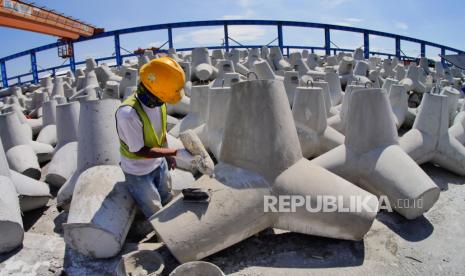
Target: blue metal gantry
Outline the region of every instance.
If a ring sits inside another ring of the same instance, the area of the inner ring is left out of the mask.
[[[355,49],[331,48],[331,30],[359,33],[363,35],[364,54],[365,58],[369,58],[370,54],[387,56],[389,59],[393,56],[403,59],[411,59],[413,58],[401,55],[401,41],[406,41],[420,44],[420,55],[424,58],[426,51],[426,46],[439,48],[442,56],[448,51],[460,54],[465,53],[461,50],[411,37],[389,33],[353,27],[328,24],[305,22],[266,20],[212,20],[208,21],[203,21],[185,22],[151,25],[104,32],[93,36],[76,40],[73,44],[94,39],[114,36],[115,56],[96,58],[96,61],[115,60],[117,65],[122,65],[124,57],[132,56],[131,54],[121,55],[120,35],[147,31],[160,30],[166,30],[168,38],[168,47],[174,48],[172,31],[177,28],[199,27],[224,26],[224,44],[221,46],[213,46],[203,45],[211,49],[217,49],[222,48],[228,51],[234,48],[247,48],[260,47],[261,45],[229,45],[228,26],[249,25],[276,26],[278,35],[277,41],[280,48],[288,54],[290,49],[308,49],[312,51],[319,50],[324,50],[327,55],[334,54],[341,51],[352,51]],[[39,73],[50,71],[54,72],[59,69],[69,67],[71,71],[76,71],[76,65],[83,64],[84,61],[75,62],[74,54],[69,60],[69,63],[62,65],[39,70],[36,57],[36,53],[46,50],[56,48],[65,43],[57,42],[38,47],[0,58],[0,68],[3,87],[8,87],[8,81],[16,79],[18,84],[24,83],[21,78],[32,76],[32,81],[28,82],[38,83],[39,79]],[[284,45],[283,32],[283,27],[296,27],[315,28],[324,30],[324,47],[312,46]],[[31,72],[25,74],[9,77],[7,75],[7,69],[6,62],[26,55],[30,55],[31,65]],[[370,51],[370,35],[391,38],[395,40],[395,53],[383,53]],[[183,48],[177,50],[182,51],[192,50],[191,48]]]

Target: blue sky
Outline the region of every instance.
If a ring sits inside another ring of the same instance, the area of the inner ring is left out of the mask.
[[[178,0],[165,1],[151,0],[52,0],[35,0],[36,5],[42,5],[109,30],[145,25],[174,22],[217,19],[268,19],[319,22],[359,27],[401,34],[431,41],[465,50],[465,37],[462,32],[465,21],[463,14],[465,1],[447,1],[394,0],[390,1],[374,0],[370,1],[358,0],[205,0],[198,1]],[[0,27],[0,57],[31,48],[56,41],[54,37],[18,30]],[[222,44],[222,28],[195,28],[175,30],[173,34],[176,47],[218,45]],[[266,44],[277,36],[275,27],[236,26],[230,28],[230,36],[243,43],[252,44]],[[114,51],[112,38],[106,38],[75,44],[76,60],[82,60],[90,56],[96,57],[111,56]],[[294,28],[284,28],[284,44],[323,46],[324,37],[321,30]],[[143,33],[121,36],[122,47],[131,51],[139,47],[159,46],[167,40],[166,31],[153,31]],[[342,48],[354,48],[364,44],[361,35],[343,32],[331,32],[331,40]],[[30,71],[29,57],[24,57],[6,63],[9,77]],[[63,62],[52,49],[37,54],[39,65],[44,68],[59,65]],[[387,52],[394,52],[394,40],[375,37],[370,40],[371,49]],[[403,43],[402,49],[407,55],[416,56],[420,53],[418,44]],[[439,50],[427,47],[427,57],[436,58]]]

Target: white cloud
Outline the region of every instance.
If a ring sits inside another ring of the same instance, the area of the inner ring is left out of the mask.
[[[354,18],[356,17],[348,18],[342,18],[328,17],[324,17],[324,20],[330,23],[330,24],[346,26],[351,27],[355,25],[359,25],[357,24],[360,23],[364,21],[364,19],[360,18]]]
[[[231,19],[250,19],[254,17],[255,16],[255,12],[254,11],[250,9],[246,9],[244,13],[238,14],[225,15],[220,18],[226,20]]]
[[[254,0],[240,0],[236,3],[238,3],[238,5],[244,8],[250,7],[253,1]]]
[[[355,23],[359,23],[364,21],[363,19],[359,18],[345,18],[344,20],[348,22]]]
[[[217,27],[213,28],[196,30],[189,33],[182,34],[174,36],[174,41],[176,44],[181,43],[191,43],[205,45],[220,45],[224,37],[224,31],[223,27]],[[229,36],[240,42],[253,42],[261,38],[266,34],[266,30],[262,27],[258,26],[231,26],[229,29]]]
[[[229,35],[240,42],[253,42],[265,36],[266,32],[267,32],[265,28],[257,26],[233,26],[235,27],[230,27],[229,31]]]
[[[340,25],[343,26],[352,27],[353,25],[352,23],[345,21],[337,21],[332,24],[336,25]]]
[[[320,4],[326,8],[335,8],[350,1],[351,0],[322,0]]]
[[[407,23],[398,21],[399,22],[395,22],[395,27],[402,30],[407,30],[408,28],[408,27]]]

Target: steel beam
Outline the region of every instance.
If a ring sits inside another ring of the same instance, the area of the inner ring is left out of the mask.
[[[229,40],[228,25],[226,24],[224,24],[224,43],[225,51],[228,52],[229,52]]]
[[[6,88],[8,87],[8,81],[7,76],[6,65],[4,60],[1,60],[0,63],[0,67],[2,79],[3,87]]]
[[[119,34],[114,34],[114,42],[115,52],[116,64],[119,66],[121,66],[123,62],[122,59],[121,55],[120,40]]]
[[[401,44],[400,37],[396,37],[395,40],[395,53],[396,57],[400,59],[401,55]]]
[[[278,45],[281,51],[282,53],[283,51],[284,46],[283,39],[283,35],[282,24],[280,23],[277,24],[278,40]]]
[[[325,39],[325,51],[326,55],[330,55],[331,53],[331,44],[330,31],[329,27],[325,27],[324,29]]]
[[[441,62],[444,66],[445,64],[445,59],[443,58],[446,54],[446,49],[442,47],[441,50]]]
[[[74,50],[74,43],[71,43],[72,51],[72,53],[69,59],[69,63],[70,69],[73,73],[76,71],[76,66]]]
[[[420,45],[421,49],[420,54],[421,52],[421,57],[425,57],[426,55],[426,47],[425,43],[421,43]]]
[[[369,38],[369,34],[368,32],[364,32],[364,58],[367,59],[369,58],[370,53]]]
[[[35,52],[31,52],[30,54],[31,66],[31,70],[33,79],[33,83],[36,84],[39,82],[37,67],[37,63],[36,54]]]
[[[170,26],[167,30],[168,34],[168,42],[169,48],[174,48],[173,45],[172,29]]]

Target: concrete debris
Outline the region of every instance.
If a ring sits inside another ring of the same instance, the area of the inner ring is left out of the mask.
[[[160,254],[155,251],[145,250],[140,250],[138,251],[132,252],[123,256],[117,266],[115,272],[116,276],[141,275],[139,276],[147,275],[151,275],[156,276],[161,275],[165,267],[163,258]]]
[[[211,176],[213,173],[214,165],[213,161],[206,150],[199,138],[194,131],[188,130],[180,134],[180,138],[185,148],[194,156],[194,160],[196,168],[203,174]]]

